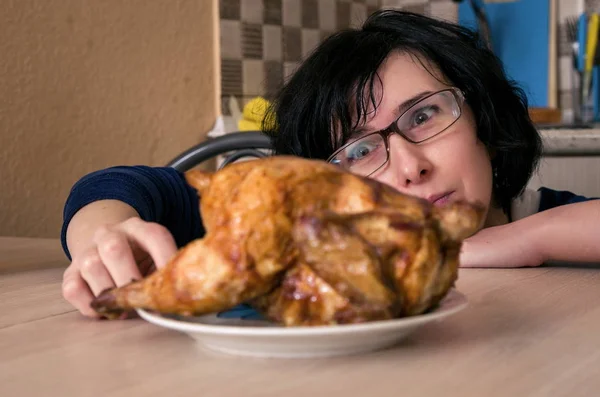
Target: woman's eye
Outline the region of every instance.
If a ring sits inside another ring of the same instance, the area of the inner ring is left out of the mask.
[[[415,112],[412,118],[411,128],[418,127],[424,124],[432,118],[437,112],[437,106],[429,106],[420,109]]]
[[[371,150],[369,147],[365,146],[361,146],[357,148],[356,148],[351,152],[350,157],[354,159],[358,159],[368,155],[369,154]]]
[[[356,146],[357,147],[352,148],[348,154],[348,159],[351,161],[356,161],[364,158],[370,154],[376,149],[376,145],[370,143],[361,144]]]

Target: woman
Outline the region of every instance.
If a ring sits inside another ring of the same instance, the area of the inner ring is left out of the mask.
[[[571,193],[542,189],[536,192],[523,191],[540,157],[541,140],[529,118],[525,96],[505,75],[500,62],[470,30],[415,14],[389,10],[374,13],[360,29],[338,33],[322,43],[297,71],[281,92],[272,110],[277,130],[270,131],[277,153],[327,160],[353,172],[382,181],[405,193],[425,198],[436,204],[462,199],[483,204],[488,209],[484,229],[465,241],[461,255],[461,266],[502,267],[536,266],[548,260],[599,261],[600,203]],[[85,315],[95,316],[89,305],[92,298],[106,288],[122,285],[149,271],[150,264],[162,267],[179,247],[203,234],[195,191],[186,185],[182,175],[169,168],[117,167],[90,174],[75,185],[67,201],[62,235],[65,252],[73,259],[64,276],[63,289],[64,296]]]
[[[537,192],[523,191],[537,165],[541,152],[541,140],[528,115],[526,98],[522,91],[506,77],[500,62],[478,37],[470,30],[415,14],[387,10],[375,13],[367,20],[361,30],[338,33],[327,40],[303,63],[283,90],[271,116],[276,119],[279,132],[271,131],[277,152],[330,160],[353,172],[369,176],[389,184],[402,192],[422,197],[438,203],[460,199],[482,202],[488,209],[486,228],[465,243],[461,259],[462,266],[534,266],[548,260],[600,260],[600,248],[596,248],[600,202],[592,202],[544,211],[551,208],[589,200],[568,192],[558,192],[543,188]],[[577,233],[573,233],[572,222],[577,222]]]

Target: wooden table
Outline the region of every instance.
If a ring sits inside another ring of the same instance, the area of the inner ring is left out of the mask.
[[[462,269],[457,288],[468,296],[470,304],[467,309],[439,323],[428,325],[404,343],[395,348],[365,355],[315,360],[286,360],[239,358],[204,352],[187,336],[151,325],[140,319],[114,322],[85,320],[62,299],[60,289],[62,273],[66,263],[57,241],[0,238],[0,396],[271,396],[306,396],[310,395],[361,396],[590,396],[600,395],[600,266],[541,267],[533,269],[491,270]]]

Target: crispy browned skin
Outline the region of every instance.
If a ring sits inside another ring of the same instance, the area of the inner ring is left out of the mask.
[[[347,173],[326,162],[281,156],[233,164],[213,174],[191,171],[186,174],[188,182],[198,190],[206,236],[183,247],[166,267],[140,281],[104,292],[91,305],[97,312],[110,316],[135,308],[143,308],[165,313],[195,315],[225,310],[243,302],[251,302],[269,317],[286,325],[310,325],[360,322],[421,313],[436,304],[448,291],[456,279],[460,242],[478,229],[483,213],[477,206],[457,203],[445,208],[436,208],[426,201],[399,193],[387,185]]]

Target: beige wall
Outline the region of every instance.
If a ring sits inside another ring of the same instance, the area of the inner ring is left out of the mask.
[[[27,236],[58,236],[64,201],[72,184],[85,173],[112,165],[125,164],[162,165],[179,152],[201,140],[214,123],[218,110],[218,69],[217,0],[71,0],[51,1],[20,0],[3,2],[0,23],[0,235]]]

